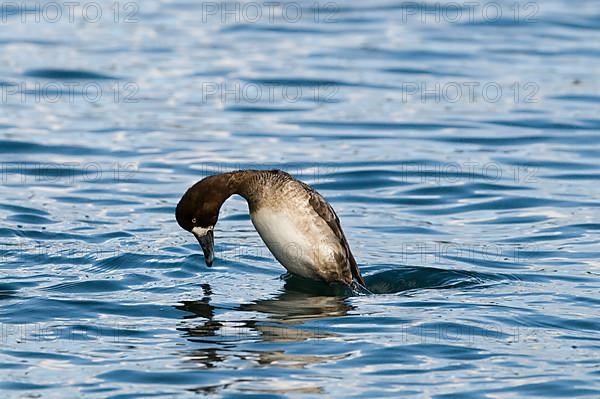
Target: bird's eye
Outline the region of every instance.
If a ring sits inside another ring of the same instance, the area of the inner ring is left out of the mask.
[[[194,224],[195,226],[196,222],[196,218],[193,218],[192,220],[192,224]]]

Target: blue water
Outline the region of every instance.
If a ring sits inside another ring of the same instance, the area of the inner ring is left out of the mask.
[[[100,398],[233,396],[278,397],[424,397],[447,398],[600,397],[600,10],[596,1],[498,2],[473,6],[462,4],[339,1],[319,3],[312,1],[288,3],[271,11],[260,2],[261,19],[246,3],[153,2],[121,3],[100,1],[102,16],[75,6],[72,22],[66,5],[58,18],[55,10],[33,2],[2,7],[0,41],[0,141],[2,189],[0,195],[0,380],[1,397]],[[283,169],[317,188],[335,207],[373,296],[352,296],[345,290],[288,276],[266,249],[248,219],[246,202],[236,197],[225,203],[216,232],[216,262],[207,269],[197,242],[175,224],[173,208],[187,187],[206,175],[238,168]]]

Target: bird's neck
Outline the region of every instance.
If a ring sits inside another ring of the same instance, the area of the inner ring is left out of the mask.
[[[243,170],[214,175],[209,177],[199,182],[202,188],[202,192],[210,194],[201,196],[205,203],[205,208],[214,209],[217,214],[221,206],[227,199],[233,195],[240,195],[247,201],[251,212],[259,208],[276,182],[272,175],[269,171],[253,170]]]
[[[262,192],[265,186],[262,184],[268,177],[264,171],[246,170],[227,173],[225,175],[227,188],[223,191],[228,194],[227,198],[235,194],[242,196],[248,203],[251,210],[256,206],[262,197]]]

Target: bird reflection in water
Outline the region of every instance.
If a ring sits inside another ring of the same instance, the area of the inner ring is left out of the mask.
[[[191,313],[185,319],[204,319],[200,324],[179,328],[189,341],[207,345],[185,353],[185,362],[205,368],[212,368],[221,363],[237,362],[241,359],[252,362],[256,365],[263,366],[275,363],[280,367],[301,368],[311,364],[340,360],[350,354],[332,355],[302,355],[286,353],[285,350],[257,351],[254,345],[257,341],[280,343],[304,341],[311,339],[325,339],[338,336],[334,322],[324,320],[346,316],[353,308],[346,300],[351,293],[345,288],[286,275],[284,288],[276,297],[239,305],[234,310],[238,312],[248,312],[250,318],[242,320],[228,320],[222,316],[233,309],[221,308],[211,304],[211,287],[207,284],[202,285],[204,297],[196,301],[187,301],[175,308]],[[221,312],[221,320],[215,317]],[[244,349],[245,344],[253,348]]]

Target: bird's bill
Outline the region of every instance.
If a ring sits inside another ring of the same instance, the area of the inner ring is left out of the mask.
[[[191,231],[197,239],[203,251],[206,264],[208,267],[212,266],[214,258],[214,239],[213,228],[204,228],[196,227]]]

